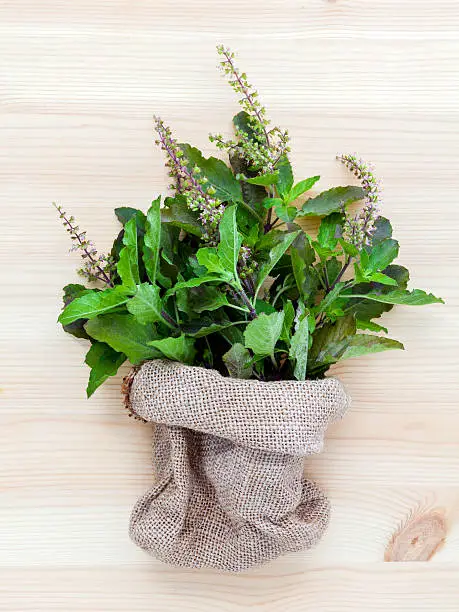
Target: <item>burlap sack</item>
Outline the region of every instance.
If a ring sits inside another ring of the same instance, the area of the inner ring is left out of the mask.
[[[133,379],[129,399],[131,410],[145,420],[154,422],[153,464],[157,475],[156,484],[139,499],[133,510],[130,525],[130,537],[146,551],[164,562],[183,567],[211,567],[238,573],[287,552],[308,548],[317,543],[326,528],[329,516],[329,501],[314,483],[302,478],[304,456],[321,451],[326,427],[333,420],[342,416],[350,402],[340,382],[333,378],[315,381],[297,382],[293,381],[265,382],[227,378],[214,371],[167,361],[156,360],[144,363]]]

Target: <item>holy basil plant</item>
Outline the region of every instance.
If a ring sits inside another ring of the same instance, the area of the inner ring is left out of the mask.
[[[72,283],[64,288],[64,309],[58,319],[68,333],[91,342],[85,361],[91,369],[87,391],[88,396],[126,361],[136,365],[148,359],[164,358],[216,370],[231,377],[265,380],[321,378],[339,360],[402,347],[401,343],[384,335],[388,330],[376,321],[396,304],[420,305],[443,301],[419,289],[408,291],[409,270],[395,263],[399,250],[389,220],[379,214],[381,190],[370,165],[353,155],[337,156],[356,177],[360,185],[334,187],[311,197],[309,193],[319,180],[319,175],[296,181],[289,160],[289,133],[271,125],[247,76],[236,68],[232,52],[220,46],[221,67],[239,97],[242,110],[233,119],[235,137],[226,141],[221,134],[209,137],[229,158],[229,165],[214,157],[207,158],[191,145],[178,143],[161,119],[154,118],[158,144],[165,153],[174,196],[154,200],[147,213],[133,208],[114,209],[122,227],[109,256],[99,255],[92,243],[60,206],[56,207],[73,243],[73,250],[79,250],[84,258],[82,273],[94,288]],[[321,217],[317,236],[305,232],[303,220],[309,217]],[[347,208],[358,201],[358,211],[351,214]]]

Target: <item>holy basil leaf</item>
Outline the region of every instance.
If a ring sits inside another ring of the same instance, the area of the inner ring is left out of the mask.
[[[242,242],[242,237],[237,230],[236,215],[237,206],[234,205],[226,208],[219,225],[220,242],[217,249],[219,259],[223,267],[226,271],[231,273],[234,279],[238,279],[237,265],[239,253]]]
[[[69,305],[75,299],[92,292],[95,290],[88,289],[84,286],[80,284],[68,284],[63,289],[63,299],[64,307]],[[78,338],[85,339],[90,339],[84,328],[84,325],[87,319],[77,319],[71,323],[63,326],[64,331]]]
[[[284,313],[284,317],[282,329],[280,339],[283,340],[289,344],[291,339],[291,329],[294,321],[295,315],[295,310],[291,301],[287,300],[284,305],[283,311]]]
[[[371,241],[372,247],[378,244],[384,240],[392,237],[392,229],[390,221],[386,217],[379,216],[375,222],[375,230],[372,235]]]
[[[223,282],[227,279],[216,276],[204,275],[204,276],[192,278],[186,281],[180,281],[176,283],[173,287],[166,292],[166,298],[173,294],[180,290],[199,287],[204,284],[215,282]]]
[[[283,203],[274,207],[275,212],[277,217],[282,221],[286,223],[290,223],[295,220],[298,210],[295,206],[288,206]]]
[[[278,177],[277,184],[276,184],[279,195],[284,198],[289,194],[292,188],[294,179],[293,178],[293,173],[291,165],[286,155],[283,155],[277,165]]]
[[[188,233],[198,237],[202,237],[202,225],[199,220],[199,213],[189,209],[187,202],[184,196],[178,195],[174,198],[166,198],[164,203],[165,207],[161,212],[161,218],[162,222],[184,230]]]
[[[237,133],[241,133],[249,139],[255,142],[261,142],[260,136],[254,131],[253,126],[253,121],[250,115],[245,111],[241,111],[233,117],[233,124]]]
[[[176,338],[172,337],[164,338],[163,339],[150,341],[148,344],[159,350],[167,359],[184,363],[189,364],[193,363],[194,358],[196,354],[196,351],[194,347],[195,339],[186,336],[183,334]]]
[[[130,362],[135,365],[145,360],[150,359],[161,358],[162,354],[156,349],[147,344],[153,339],[158,337],[153,325],[143,325],[131,314],[109,314],[97,317],[87,322],[85,326],[86,330],[91,337],[101,342],[105,342],[115,350],[126,355]]]
[[[245,347],[251,349],[256,356],[270,356],[274,355],[275,346],[281,335],[284,316],[284,312],[276,312],[269,315],[262,314],[248,324],[244,332]]]
[[[336,257],[332,257],[325,262],[325,268],[327,276],[328,281],[330,285],[333,285],[342,269],[342,264]]]
[[[315,374],[316,369],[320,369],[325,365],[327,365],[337,361],[345,349],[344,341],[351,336],[355,334],[356,328],[354,317],[351,315],[339,318],[335,323],[326,323],[314,333],[312,345],[309,351],[308,360],[308,373]]]
[[[380,272],[375,272],[371,274],[370,274],[367,279],[369,281],[391,286],[397,286],[398,284],[396,280]]]
[[[133,218],[136,218],[137,228],[143,233],[145,230],[145,225],[146,219],[144,214],[141,210],[130,207],[120,207],[115,209],[115,214],[117,218],[124,227],[128,221],[129,221]]]
[[[145,268],[151,283],[155,284],[157,275],[161,238],[161,222],[160,197],[158,197],[152,204],[147,214],[146,231],[144,238],[143,257]]]
[[[228,352],[223,355],[223,361],[228,371],[230,377],[241,379],[249,379],[252,375],[253,372],[251,362],[251,356],[248,350],[240,343],[235,343]]]
[[[103,291],[91,290],[91,293],[86,293],[80,297],[75,299],[63,310],[58,319],[63,325],[67,325],[78,319],[91,319],[101,314],[109,312],[125,304],[129,298],[130,292],[123,287],[117,286],[113,288],[108,288]]]
[[[375,283],[365,283],[354,286],[353,292],[358,293],[364,297],[356,299],[350,299],[346,306],[346,310],[355,315],[358,319],[368,321],[374,318],[380,317],[383,313],[389,311],[393,308],[393,304],[388,304],[369,300],[365,300],[365,294],[370,292],[383,293],[387,293],[391,290],[389,286]],[[384,271],[385,275],[395,279],[400,289],[406,289],[409,281],[409,272],[405,267],[397,265],[390,265]]]
[[[206,188],[212,187],[215,191],[213,196],[224,202],[228,201],[237,202],[242,200],[241,186],[239,182],[233,175],[229,167],[221,160],[214,157],[204,158],[202,154],[198,149],[187,144],[179,144],[185,156],[189,170],[193,171],[195,167],[199,168],[201,175],[207,179]]]
[[[199,338],[207,336],[217,332],[220,332],[237,324],[237,322],[233,322],[223,315],[219,316],[215,315],[213,317],[205,316],[201,316],[200,318],[182,326],[183,331],[189,336]],[[220,311],[214,311],[217,313]]]
[[[216,248],[210,247],[203,247],[197,251],[196,255],[198,263],[202,266],[206,268],[209,274],[215,274],[218,278],[225,279],[229,282],[233,277],[232,273],[227,270],[223,265],[217,252]],[[211,277],[200,277],[203,278],[208,278],[209,280],[203,282],[210,282]]]
[[[390,238],[379,242],[370,249],[368,256],[368,266],[364,267],[372,272],[383,270],[398,256],[399,248],[399,242]]]
[[[246,177],[243,175],[237,175],[236,179],[237,178],[246,182],[253,185],[265,186],[269,186],[277,184],[279,173],[274,171],[274,173],[270,173],[253,177]]]
[[[238,226],[242,227],[239,223],[239,218],[243,216],[247,223],[253,223],[254,217],[262,223],[263,207],[262,203],[266,196],[266,190],[263,186],[253,185],[241,180],[242,199],[241,204],[238,208]],[[256,174],[250,171],[248,162],[240,156],[234,153],[230,155],[230,163],[235,175],[240,174],[251,177]]]
[[[163,309],[162,301],[159,294],[159,287],[148,283],[143,283],[138,286],[135,296],[127,302],[126,306],[128,311],[135,316],[138,322],[142,324],[152,323],[163,320],[161,313]]]
[[[268,261],[261,265],[257,277],[255,296],[257,296],[262,285],[271,271],[283,255],[288,249],[297,236],[300,234],[300,231],[290,233],[286,232],[281,232],[282,235],[279,242],[274,246],[273,246],[269,252],[269,257]],[[270,232],[266,235],[268,236]]]
[[[256,314],[267,313],[265,314],[270,314],[274,312],[276,312],[276,310],[272,305],[272,304],[264,300],[257,299],[255,303],[255,310]]]
[[[323,218],[320,225],[317,240],[319,244],[322,248],[331,250],[332,251],[336,248],[340,234],[341,225],[343,221],[343,217],[341,213],[333,213]]]
[[[127,288],[135,290],[136,285],[140,283],[139,267],[138,260],[138,242],[136,217],[133,217],[126,223],[124,232],[123,241],[124,246],[121,250],[117,266],[117,270],[123,285]]]
[[[295,200],[307,191],[309,191],[320,178],[320,176],[314,176],[303,180],[294,185],[290,192],[288,196],[288,201],[291,202]]]
[[[349,295],[345,297],[362,298],[363,297],[368,300],[372,300],[388,304],[400,304],[417,306],[435,303],[444,303],[443,299],[437,297],[430,293],[429,294],[422,290],[416,289],[410,291],[405,290],[396,290],[383,294],[384,293],[379,294],[372,292],[362,295],[357,295],[353,294]]]
[[[346,348],[340,357],[340,360],[361,356],[367,354],[380,352],[388,350],[399,349],[404,349],[403,344],[395,340],[389,338],[367,334],[358,334],[351,337],[349,340]]]
[[[85,362],[91,369],[88,384],[86,389],[88,398],[92,395],[97,388],[108,378],[116,374],[119,368],[126,359],[126,355],[112,349],[108,344],[101,342],[94,342],[86,355]]]
[[[309,327],[308,317],[306,315],[298,324],[295,332],[291,339],[290,346],[289,357],[295,360],[294,372],[294,376],[297,380],[304,381],[306,377],[307,363],[308,359]]]
[[[281,206],[284,204],[282,199],[280,198],[274,198],[266,197],[263,201],[263,206],[265,209],[269,209],[275,206]]]
[[[356,328],[361,330],[365,330],[377,332],[381,332],[388,333],[388,329],[378,324],[371,321],[366,321],[356,319]]]
[[[229,304],[225,293],[213,286],[202,285],[179,290],[177,294],[177,306],[181,311],[189,313],[194,313],[198,314],[205,311],[213,311]]]
[[[317,216],[323,216],[328,215],[333,212],[341,210],[342,207],[364,198],[365,194],[361,187],[353,186],[347,186],[345,187],[336,187],[323,192],[313,198],[309,199],[305,202],[298,216],[308,216],[312,215]]]
[[[359,252],[356,246],[350,243],[345,241],[344,239],[340,238],[338,241],[342,248],[345,254],[354,257],[358,256]]]

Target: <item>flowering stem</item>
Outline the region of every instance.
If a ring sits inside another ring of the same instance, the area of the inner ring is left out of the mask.
[[[263,117],[260,112],[257,108],[251,95],[250,92],[241,78],[227,50],[223,49],[222,48],[222,52],[231,68],[232,73],[239,85],[243,94],[246,98],[259,122],[263,129],[264,134],[266,141],[267,146],[270,147],[270,141],[269,134],[264,123]]]
[[[87,248],[83,247],[82,249],[90,261],[94,264],[95,268],[99,271],[100,275],[101,276],[97,275],[97,278],[103,282],[104,282],[110,287],[114,286],[110,278],[103,269],[97,262]],[[65,213],[62,213],[62,218],[69,229],[71,235],[75,236],[76,239],[81,246],[84,244],[78,232],[67,217],[66,218]]]

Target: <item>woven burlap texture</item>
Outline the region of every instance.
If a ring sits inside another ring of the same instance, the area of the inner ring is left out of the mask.
[[[130,409],[144,420],[154,422],[153,463],[157,483],[138,500],[131,515],[130,534],[133,541],[153,556],[167,563],[182,567],[210,567],[237,573],[272,559],[284,553],[308,548],[316,544],[326,528],[329,517],[329,503],[325,495],[313,482],[303,479],[303,461],[305,456],[322,451],[325,430],[329,423],[343,415],[350,403],[341,383],[335,378],[302,382],[291,381],[265,382],[227,378],[215,371],[168,361],[156,360],[144,363],[133,379],[129,397]]]

